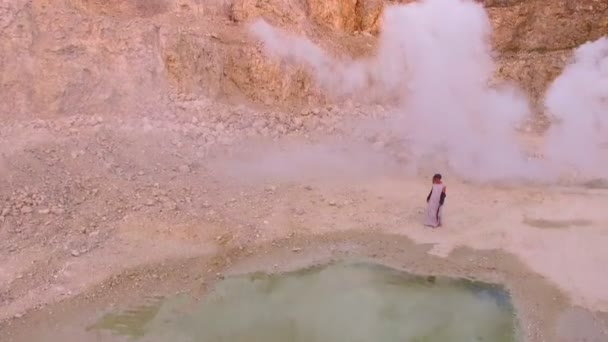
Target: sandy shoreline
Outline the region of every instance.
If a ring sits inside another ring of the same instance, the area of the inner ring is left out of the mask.
[[[140,303],[147,295],[171,295],[177,292],[200,296],[219,278],[233,274],[255,271],[279,272],[335,260],[367,260],[410,272],[468,278],[490,282],[504,284],[512,295],[525,341],[569,341],[573,337],[591,336],[598,341],[605,337],[600,325],[595,331],[581,330],[590,322],[604,324],[608,322],[608,315],[590,312],[572,305],[565,295],[553,285],[525,267],[511,255],[496,251],[476,252],[469,249],[458,249],[448,258],[441,258],[427,254],[432,245],[416,245],[406,238],[399,236],[359,232],[343,232],[323,235],[315,238],[297,236],[254,247],[227,250],[214,257],[174,260],[161,265],[151,265],[138,269],[126,271],[101,285],[90,289],[80,296],[46,308],[29,313],[23,320],[3,323],[3,330],[10,341],[27,341],[43,332],[48,337],[69,333],[74,339],[71,324],[79,324],[97,318],[99,311],[109,307],[124,308]],[[576,320],[582,315],[584,321]],[[58,323],[64,322],[62,326],[54,326]]]
[[[579,228],[535,228],[519,224],[511,217],[511,226],[500,227],[484,224],[489,217],[503,209],[497,204],[495,209],[489,208],[483,212],[485,216],[461,222],[455,215],[465,204],[453,198],[448,211],[451,222],[441,231],[424,229],[402,215],[388,216],[399,209],[403,193],[393,189],[415,187],[412,183],[384,183],[374,185],[375,192],[363,187],[361,197],[350,195],[350,207],[365,202],[364,197],[383,202],[366,212],[367,222],[357,221],[357,215],[330,214],[325,217],[311,210],[299,224],[285,224],[285,217],[270,215],[261,223],[269,228],[251,242],[242,231],[226,230],[228,235],[218,235],[206,247],[188,249],[187,239],[159,242],[159,236],[150,235],[146,241],[126,231],[121,238],[122,244],[138,250],[147,249],[151,255],[165,249],[166,256],[157,253],[158,262],[149,261],[147,266],[122,271],[128,264],[118,265],[121,260],[137,261],[136,252],[130,260],[126,249],[113,248],[118,257],[109,263],[103,250],[77,259],[82,265],[70,269],[83,285],[74,287],[61,303],[30,311],[22,318],[5,321],[2,328],[16,341],[24,341],[21,334],[42,323],[69,321],[71,315],[94,315],[99,310],[107,307],[106,302],[135,304],[147,296],[184,292],[199,295],[217,279],[231,274],[262,270],[273,272],[287,270],[336,259],[363,258],[415,273],[467,277],[505,285],[512,294],[526,341],[566,341],[579,333],[605,339],[608,316],[602,312],[605,294],[594,287],[601,285],[602,277],[577,263],[588,262],[584,254],[572,248],[560,249],[565,242],[575,247],[585,236],[590,242],[602,237],[594,234],[594,226]],[[521,200],[535,197],[528,193],[505,200],[512,190],[492,193],[502,206],[527,205]],[[543,195],[552,198],[569,197],[576,201],[576,197],[557,190]],[[84,275],[91,270],[100,270],[97,276],[120,274],[105,280]],[[467,187],[452,183],[452,192],[465,196]],[[186,255],[194,255],[207,250],[209,256],[183,259]],[[582,327],[591,322],[596,329],[590,332]],[[463,226],[476,219],[478,228]],[[173,228],[174,232],[187,233],[189,228]],[[483,200],[486,189],[477,188]],[[300,226],[313,226],[309,231],[301,230]],[[556,255],[563,255],[554,267]],[[418,215],[416,206],[409,215]],[[334,188],[332,198],[338,198]],[[500,222],[510,222],[502,216]],[[339,210],[346,211],[341,203]],[[326,192],[319,197],[329,197]],[[50,298],[51,302],[62,297]]]

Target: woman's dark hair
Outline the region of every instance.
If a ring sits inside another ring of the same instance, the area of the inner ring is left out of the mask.
[[[442,175],[440,174],[436,174],[433,176],[433,180],[440,180],[442,179]]]

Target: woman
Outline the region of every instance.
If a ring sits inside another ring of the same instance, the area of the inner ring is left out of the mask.
[[[425,226],[429,226],[435,228],[441,226],[441,210],[446,198],[446,186],[442,182],[442,176],[439,174],[434,174],[432,181],[432,188],[427,198],[427,206],[426,215]]]

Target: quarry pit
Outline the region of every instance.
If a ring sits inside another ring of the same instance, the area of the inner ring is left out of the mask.
[[[470,1],[458,0],[394,1],[243,0],[204,2],[199,0],[109,1],[83,0],[0,0],[0,341],[120,341],[131,338],[147,341],[203,339],[241,341],[240,328],[268,341],[381,340],[471,340],[558,342],[608,340],[607,244],[608,168],[604,90],[607,63],[608,5],[601,1]],[[433,230],[422,226],[430,175],[442,171],[449,189],[443,228]],[[452,21],[431,14],[459,13]],[[228,318],[234,312],[243,312],[243,319]],[[493,86],[505,80],[510,87]]]

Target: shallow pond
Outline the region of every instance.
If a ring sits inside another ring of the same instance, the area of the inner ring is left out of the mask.
[[[382,266],[364,263],[338,263],[282,274],[253,274],[229,278],[219,282],[203,301],[194,303],[184,296],[156,301],[146,306],[125,312],[107,314],[89,329],[89,333],[97,336],[97,340],[120,340],[188,342],[192,341],[269,342],[346,342],[369,341],[454,342],[465,341],[512,342],[517,340],[515,317],[508,293],[499,286],[465,280],[436,277],[423,277],[411,275]]]

